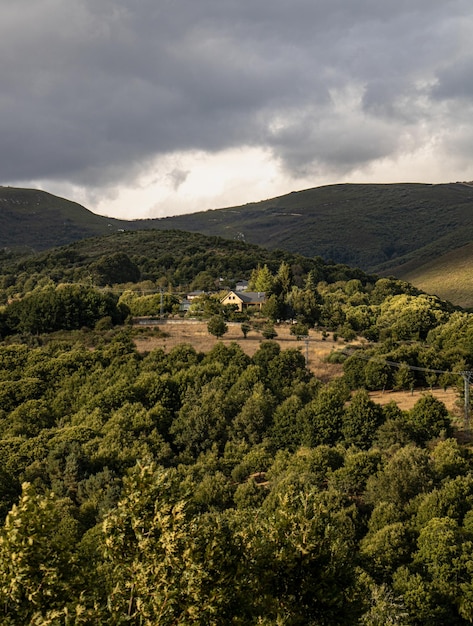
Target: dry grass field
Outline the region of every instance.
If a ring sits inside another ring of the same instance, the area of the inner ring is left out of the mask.
[[[228,323],[228,333],[218,340],[207,332],[207,322],[176,320],[167,320],[154,327],[146,327],[141,336],[136,337],[135,342],[140,352],[147,352],[157,348],[162,348],[167,352],[180,343],[190,343],[198,352],[207,352],[220,341],[226,344],[236,341],[250,357],[256,352],[264,339],[259,332],[253,330],[244,338],[239,323]],[[275,340],[280,344],[281,349],[296,348],[308,359],[308,366],[315,376],[324,382],[342,374],[342,366],[338,364],[328,363],[326,359],[332,351],[347,345],[343,340],[333,341],[331,334],[324,341],[320,331],[310,330],[309,341],[299,341],[290,334],[290,325],[280,325],[275,327],[278,334]],[[402,409],[409,410],[427,390],[416,389],[412,391],[401,391],[371,392],[371,397],[377,403],[383,405],[393,401]],[[462,413],[457,390],[453,389],[433,388],[432,393],[445,404],[448,410],[461,420]]]
[[[169,320],[158,325],[156,332],[148,332],[135,339],[138,350],[144,352],[160,347],[167,352],[177,345],[183,343],[189,343],[198,351],[207,352],[220,341],[226,344],[234,342],[238,343],[247,355],[252,356],[259,348],[261,343],[264,339],[260,333],[254,330],[250,331],[245,339],[242,332],[240,323],[228,323],[228,331],[219,341],[207,332],[207,322],[193,321]],[[325,359],[333,350],[342,346],[342,342],[334,342],[330,335],[324,342],[320,332],[310,331],[308,344],[305,340],[299,341],[290,334],[290,325],[277,325],[275,328],[278,335],[275,339],[280,345],[282,349],[297,348],[308,360],[309,367],[319,379],[326,381],[342,373],[341,365],[327,363]]]

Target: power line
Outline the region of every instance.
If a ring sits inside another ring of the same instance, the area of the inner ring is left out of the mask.
[[[411,370],[440,374],[449,374],[458,375],[462,377],[464,384],[464,427],[466,432],[469,432],[470,428],[470,387],[473,376],[473,371],[464,371],[454,372],[445,370],[441,370],[416,366],[411,365],[407,363],[400,363],[376,357],[361,354],[357,351],[348,352],[344,350],[341,352],[347,356],[354,356],[369,361],[374,361],[397,368],[406,367]]]
[[[356,351],[351,352],[345,351],[341,352],[347,356],[355,356],[359,358],[363,359],[367,361],[375,361],[391,366],[399,368],[408,366],[407,367],[412,370],[419,371],[442,374],[447,374],[451,373],[454,374],[457,372],[450,372],[450,371],[427,368],[416,366],[411,365],[405,362],[401,363],[391,361],[377,357],[363,355]]]

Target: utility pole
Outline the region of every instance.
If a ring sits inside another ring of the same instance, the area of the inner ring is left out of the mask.
[[[462,371],[460,373],[463,379],[464,383],[464,424],[465,432],[469,435],[470,429],[470,386],[473,375],[473,371]]]
[[[164,288],[160,287],[160,319],[164,318],[163,317],[163,289]]]
[[[309,362],[309,338],[307,338],[305,339],[306,355],[306,365],[308,368]]]

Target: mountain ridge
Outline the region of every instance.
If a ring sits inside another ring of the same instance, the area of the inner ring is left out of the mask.
[[[342,183],[297,191],[258,202],[170,217],[140,220],[126,220],[100,216],[76,203],[39,190],[0,187],[0,248],[28,248],[39,251],[68,244],[81,239],[123,230],[174,229],[239,240],[273,249],[282,249],[312,257],[316,256],[381,274],[393,274],[407,267],[418,267],[473,241],[473,187],[470,183],[425,184],[421,183],[365,184],[347,184]]]

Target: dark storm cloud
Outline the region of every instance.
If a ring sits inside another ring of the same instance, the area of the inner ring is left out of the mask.
[[[473,13],[469,0],[291,0],[89,0],[18,0],[0,5],[0,169],[2,182],[44,178],[94,185],[132,178],[155,156],[190,149],[213,151],[241,145],[269,147],[289,171],[297,174],[328,170],[341,175],[380,158],[399,155],[414,138],[422,141],[439,126],[445,137],[454,126],[459,104],[472,98],[473,47],[470,42]],[[451,146],[457,140],[452,129]]]

